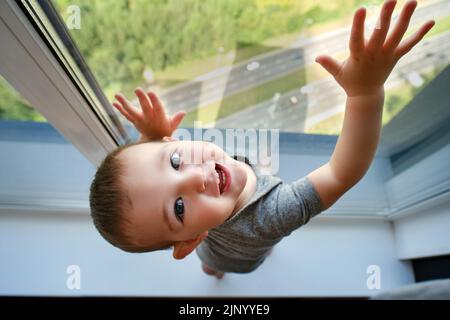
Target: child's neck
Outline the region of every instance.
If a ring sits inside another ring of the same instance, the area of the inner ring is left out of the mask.
[[[240,195],[236,203],[236,205],[230,217],[230,218],[236,214],[241,208],[245,206],[246,202],[247,204],[255,192],[256,190],[256,185],[257,179],[255,174],[253,170],[250,166],[243,162],[237,161],[240,166],[245,170],[247,177],[246,183],[243,190]]]

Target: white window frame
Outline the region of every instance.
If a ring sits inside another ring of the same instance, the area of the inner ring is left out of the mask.
[[[91,90],[81,91],[77,85],[64,69],[24,13],[18,3],[12,0],[0,1],[0,37],[3,43],[0,52],[0,74],[35,108],[69,141],[94,165],[98,165],[107,153],[117,148],[126,137],[120,134],[106,113],[103,105]],[[65,56],[79,83],[83,84],[85,89],[89,87],[82,73],[69,55]],[[37,5],[22,0],[21,4],[31,6],[36,9]],[[105,123],[109,127],[109,131],[105,129]],[[103,121],[98,119],[98,113]],[[91,109],[95,107],[96,113]]]

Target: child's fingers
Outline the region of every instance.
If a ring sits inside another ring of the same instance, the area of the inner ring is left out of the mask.
[[[396,49],[404,35],[409,25],[410,20],[413,13],[417,5],[417,0],[409,1],[404,5],[399,18],[393,30],[391,36],[386,40],[385,48],[389,51],[393,51]]]
[[[137,96],[140,102],[141,108],[146,118],[152,118],[154,115],[154,109],[151,102],[145,93],[141,88],[137,88],[135,91],[135,93]]]
[[[365,8],[360,8],[354,13],[353,21],[350,38],[349,47],[351,55],[354,57],[358,56],[364,49],[364,23],[366,15],[366,11]]]
[[[334,77],[335,77],[339,74],[341,67],[340,63],[335,59],[329,56],[319,56],[314,60],[318,63],[328,72]]]
[[[396,4],[396,0],[389,0],[384,3],[377,24],[368,43],[367,48],[368,51],[374,53],[380,49],[384,42],[390,26],[391,17],[394,10]]]
[[[128,120],[133,123],[134,121],[134,119],[123,109],[119,103],[115,102],[113,102],[112,105]]]
[[[166,113],[164,106],[162,104],[156,94],[152,92],[148,92],[148,94],[147,94],[151,101],[154,108],[155,115],[159,118],[158,119],[163,115],[163,117]]]
[[[183,119],[186,114],[186,112],[182,111],[180,111],[175,114],[175,115],[171,117],[171,127],[172,131],[176,129],[179,125]]]
[[[425,35],[430,29],[434,26],[435,22],[434,20],[430,21],[429,21],[423,25],[422,26],[418,31],[404,41],[399,46],[395,51],[395,55],[396,59],[400,59],[400,58],[411,50]]]
[[[119,102],[123,108],[124,109],[125,109],[130,116],[135,119],[139,118],[140,115],[135,108],[131,104],[123,95],[119,93],[120,94],[116,94],[115,97]]]

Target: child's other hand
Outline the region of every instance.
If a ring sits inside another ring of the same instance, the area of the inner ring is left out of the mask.
[[[133,123],[135,127],[141,134],[141,138],[156,141],[161,140],[165,137],[171,137],[172,134],[177,128],[186,114],[184,111],[180,111],[172,116],[166,114],[165,109],[154,92],[145,93],[141,88],[136,88],[135,93],[140,102],[141,110],[134,106],[120,93],[115,95],[115,97],[120,103],[113,102],[113,106],[126,118]]]
[[[350,55],[345,61],[341,63],[329,56],[317,56],[316,61],[330,73],[349,96],[370,95],[379,92],[398,60],[415,46],[434,25],[434,21],[431,20],[423,24],[418,31],[401,43],[400,42],[406,31],[412,15],[417,5],[417,1],[408,1],[404,6],[394,28],[386,40],[386,36],[389,30],[391,16],[396,4],[396,0],[387,0],[384,3],[376,26],[372,34],[371,38],[367,41],[364,36],[364,24],[366,13],[365,7],[358,9],[354,14],[349,44]]]

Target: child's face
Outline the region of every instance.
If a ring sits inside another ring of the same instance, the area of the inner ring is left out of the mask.
[[[247,174],[243,163],[235,160],[214,144],[200,141],[171,141],[139,144],[123,150],[119,157],[125,165],[125,177],[123,181],[132,205],[132,211],[126,213],[131,225],[127,227],[128,234],[132,235],[138,245],[149,245],[166,241],[184,241],[195,238],[207,230],[221,224],[242,206],[243,191],[247,181]],[[217,163],[221,164],[229,173],[228,179],[231,183],[222,194],[223,186],[218,184],[219,180],[215,169]]]

